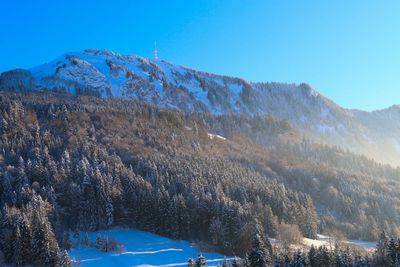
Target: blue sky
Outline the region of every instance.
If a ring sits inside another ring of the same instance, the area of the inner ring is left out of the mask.
[[[45,0],[26,1],[18,0],[0,0],[0,22],[1,28],[0,51],[0,72],[17,67],[28,68],[53,59],[63,53],[91,48],[102,48],[119,52],[151,57],[153,52],[153,42],[157,41],[160,58],[201,70],[240,77],[255,81],[308,82],[316,89],[342,106],[367,110],[383,108],[400,103],[400,1],[338,0],[301,0],[248,0],[195,0],[141,1],[61,0],[57,1]]]

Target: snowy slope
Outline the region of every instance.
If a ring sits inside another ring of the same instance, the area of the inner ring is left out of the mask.
[[[27,70],[14,70],[2,73],[0,77],[0,90],[21,91],[49,90],[66,93],[141,100],[158,106],[190,112],[208,112],[216,114],[227,113],[239,113],[247,116],[262,115],[270,115],[277,118],[287,120],[303,133],[305,137],[317,142],[340,146],[382,161],[396,164],[400,164],[400,129],[399,125],[400,113],[396,107],[378,112],[364,112],[342,108],[320,94],[307,84],[263,83],[254,83],[238,78],[212,74],[195,70],[161,60],[152,60],[133,55],[123,55],[105,50],[88,49],[84,51],[68,53],[53,61]]]
[[[309,102],[322,102],[317,92],[306,85],[284,84],[273,83],[257,84],[246,81],[242,79],[212,74],[191,69],[159,60],[151,60],[133,55],[120,55],[110,51],[89,49],[81,52],[68,53],[53,61],[33,68],[25,72],[25,76],[31,75],[32,85],[30,90],[50,90],[78,94],[90,94],[105,97],[113,97],[143,100],[147,102],[167,107],[173,107],[186,111],[205,111],[213,113],[242,112],[249,115],[274,113],[283,117],[292,111],[287,107],[295,103],[303,107],[308,106]],[[12,84],[11,80],[18,84],[17,80],[22,77],[21,72],[4,72],[0,79],[0,88],[6,90]],[[323,113],[329,117],[329,109]]]
[[[158,266],[170,267],[177,266],[187,266],[187,261],[190,257],[196,259],[199,251],[187,241],[177,241],[146,232],[130,229],[111,229],[111,230],[92,232],[88,233],[90,241],[94,241],[97,235],[104,236],[120,241],[126,249],[121,253],[114,252],[104,253],[94,248],[82,246],[74,247],[69,251],[70,257],[73,261],[78,263],[81,267],[100,266],[114,267],[135,266],[145,267]],[[216,253],[208,253],[202,253],[206,258],[209,266],[215,266],[222,263],[224,256]]]

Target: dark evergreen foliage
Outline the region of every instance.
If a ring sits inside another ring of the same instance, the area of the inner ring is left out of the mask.
[[[96,230],[118,225],[140,228],[179,239],[196,239],[208,241],[222,251],[242,256],[247,250],[251,254],[251,225],[254,220],[259,221],[262,236],[275,237],[279,222],[298,225],[304,236],[315,238],[319,227],[326,229],[345,229],[346,234],[369,238],[378,237],[379,229],[384,229],[393,234],[397,234],[399,196],[394,191],[388,191],[387,185],[400,188],[398,180],[399,170],[377,164],[364,158],[329,147],[322,147],[299,139],[287,123],[269,118],[243,118],[232,115],[218,116],[203,114],[188,114],[160,109],[133,101],[108,100],[89,97],[71,97],[47,94],[35,94],[29,95],[0,93],[0,204],[1,210],[0,249],[7,263],[49,265],[65,261],[66,255],[59,251],[70,248],[68,230]],[[313,267],[335,262],[326,249],[321,248],[313,252]],[[390,263],[396,264],[398,242],[387,240],[381,251],[385,261],[390,250]],[[326,216],[318,217],[314,203],[337,214],[337,219]],[[229,140],[209,139],[209,131],[226,136]],[[267,251],[265,264],[272,264],[273,254],[266,243]],[[252,245],[262,246],[268,239],[262,238]],[[303,261],[304,255],[297,253],[296,264]],[[265,142],[261,141],[263,136],[269,135]],[[15,253],[16,249],[24,253]]]
[[[268,239],[263,235],[264,231],[261,227],[257,221],[254,226],[254,230],[252,238],[252,248],[247,257],[247,264],[251,267],[265,267],[272,266],[272,247]]]

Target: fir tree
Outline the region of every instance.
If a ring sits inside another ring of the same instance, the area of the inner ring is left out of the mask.
[[[293,267],[304,267],[306,266],[306,262],[304,257],[300,250],[299,250],[294,254],[293,259],[291,265]]]
[[[263,267],[272,266],[272,256],[269,247],[271,247],[268,240],[266,242],[263,236],[263,231],[260,225],[256,222],[254,227],[254,231],[252,239],[252,248],[248,255],[248,263],[249,267]]]
[[[26,263],[30,263],[31,261],[31,251],[32,233],[31,224],[30,226],[29,218],[27,214],[23,214],[23,217],[20,224],[21,238],[21,253],[23,258],[23,262]]]
[[[189,258],[188,261],[188,267],[194,267],[195,266],[195,262],[193,258]]]
[[[398,264],[398,260],[399,256],[398,255],[399,253],[396,240],[392,237],[391,237],[388,242],[387,247],[387,259],[390,265],[393,266],[399,266]]]
[[[22,245],[21,238],[20,227],[17,225],[15,230],[13,244],[13,257],[12,262],[17,266],[19,266],[23,264]]]
[[[239,259],[235,256],[231,264],[231,267],[240,267],[241,266],[240,263]]]
[[[198,257],[196,261],[196,267],[206,267],[207,265],[207,261],[205,257],[200,253],[198,256]]]
[[[384,266],[388,265],[388,261],[387,257],[388,253],[388,244],[389,238],[384,230],[383,232],[382,230],[379,241],[377,242],[376,249],[376,260],[375,258],[376,264]]]
[[[316,256],[317,258],[317,252],[314,246],[315,245],[311,245],[311,247],[308,252],[308,262],[310,266],[311,267],[317,267],[317,261]]]
[[[34,215],[32,236],[32,240],[31,247],[32,255],[36,264],[42,266],[56,266],[59,260],[58,253],[58,245],[51,228],[51,226],[47,219],[47,217],[41,207],[39,205],[38,210],[34,210]]]
[[[68,254],[67,250],[64,250],[62,254],[61,253],[60,262],[60,267],[70,267],[72,266],[70,258]]]

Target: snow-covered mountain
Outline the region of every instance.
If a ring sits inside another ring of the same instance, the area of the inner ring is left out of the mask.
[[[17,91],[17,92],[45,90],[77,94],[140,100],[160,106],[191,112],[208,112],[216,114],[229,113],[239,113],[247,116],[262,115],[270,115],[274,117],[287,120],[302,132],[306,138],[319,142],[343,147],[358,153],[363,153],[380,161],[398,164],[400,157],[400,108],[395,106],[386,110],[367,112],[342,108],[320,94],[307,84],[261,83],[253,83],[243,79],[219,75],[198,71],[161,60],[151,60],[133,55],[123,55],[104,50],[89,49],[81,52],[68,53],[53,61],[27,70],[17,69],[2,73],[0,77],[0,90]]]

